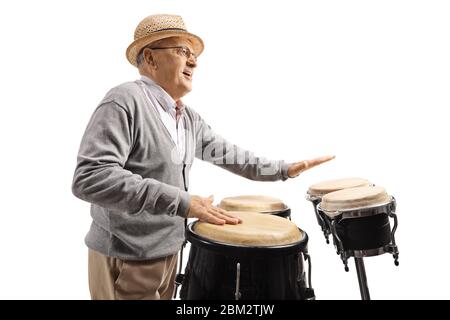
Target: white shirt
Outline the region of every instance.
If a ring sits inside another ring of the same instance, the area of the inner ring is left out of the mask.
[[[140,80],[145,84],[142,87],[151,105],[153,105],[158,112],[161,120],[171,137],[177,149],[181,161],[184,161],[185,153],[185,129],[183,116],[184,114],[184,110],[182,113],[177,124],[176,117],[176,108],[177,102],[161,87],[151,79],[143,75]],[[178,101],[179,104],[183,102]]]

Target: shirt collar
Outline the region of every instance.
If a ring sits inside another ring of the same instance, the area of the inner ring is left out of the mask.
[[[170,112],[168,111],[175,112],[176,105],[181,105],[183,110],[184,106],[181,100],[177,101],[177,102],[160,86],[150,78],[146,76],[142,76],[141,79],[151,90],[152,93],[166,112]]]

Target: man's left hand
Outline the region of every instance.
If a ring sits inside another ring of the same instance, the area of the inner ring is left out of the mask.
[[[331,160],[335,158],[335,156],[322,156],[324,157],[320,157],[313,159],[309,160],[305,160],[298,162],[294,163],[288,167],[288,175],[291,179],[297,176],[301,173],[307,170],[323,163]]]

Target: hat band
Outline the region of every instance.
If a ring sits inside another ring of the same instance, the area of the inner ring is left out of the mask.
[[[187,30],[186,29],[178,28],[166,28],[164,29],[160,29],[156,31],[154,31],[148,34],[147,36],[151,34],[158,33],[156,32],[169,31],[178,31],[187,32]]]

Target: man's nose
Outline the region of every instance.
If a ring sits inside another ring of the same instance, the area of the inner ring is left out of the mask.
[[[195,56],[191,55],[192,56],[188,59],[187,60],[186,64],[190,67],[194,68],[197,67],[197,58],[196,60]]]

